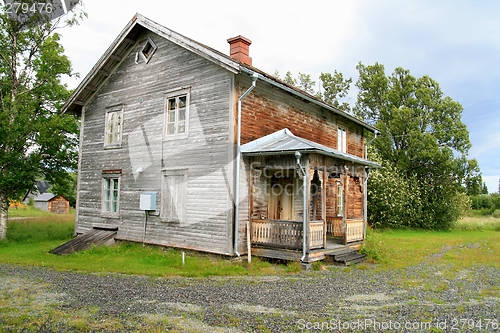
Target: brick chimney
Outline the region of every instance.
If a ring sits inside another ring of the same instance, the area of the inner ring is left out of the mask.
[[[240,35],[229,39],[227,41],[230,45],[230,56],[234,59],[250,66],[252,65],[252,59],[249,55],[249,47],[252,42],[248,39]]]

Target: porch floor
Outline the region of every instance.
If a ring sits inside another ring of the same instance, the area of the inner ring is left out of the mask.
[[[362,241],[354,242],[344,245],[341,238],[327,237],[326,247],[324,248],[310,250],[309,255],[305,258],[305,262],[312,262],[322,260],[329,256],[337,255],[357,251],[361,248]],[[254,255],[269,258],[297,261],[301,259],[302,255],[302,250],[295,250],[275,248],[253,245],[252,248],[252,255]]]

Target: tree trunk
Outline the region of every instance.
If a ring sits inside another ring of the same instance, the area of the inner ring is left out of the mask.
[[[0,239],[2,239],[6,238],[7,227],[8,209],[9,206],[7,198],[3,195],[0,195]]]

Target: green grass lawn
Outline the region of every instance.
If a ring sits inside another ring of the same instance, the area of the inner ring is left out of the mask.
[[[70,214],[66,215],[53,215],[36,218],[9,220],[6,240],[0,240],[0,262],[23,265],[48,267],[58,270],[75,270],[89,272],[114,272],[128,274],[137,274],[155,276],[190,276],[194,277],[215,276],[284,274],[302,271],[299,263],[282,264],[276,265],[264,260],[254,258],[250,265],[246,261],[236,262],[224,257],[190,251],[185,251],[185,264],[182,264],[182,250],[129,242],[117,242],[114,246],[106,247],[96,247],[89,250],[68,255],[60,256],[49,253],[50,250],[71,239],[73,234],[74,216]]]
[[[396,268],[402,268],[424,262],[432,264],[444,264],[454,268],[471,267],[475,265],[482,265],[500,267],[500,220],[486,217],[468,217],[459,221],[454,229],[449,231],[403,230],[370,230],[363,250],[374,260],[378,262],[381,269]]]
[[[50,215],[40,214],[37,218],[13,219],[8,223],[7,239],[0,241],[0,262],[23,265],[48,267],[58,270],[74,270],[88,272],[111,272],[157,276],[193,276],[191,277],[284,274],[295,273],[301,271],[300,263],[276,264],[254,257],[250,265],[245,261],[235,262],[225,257],[189,251],[185,251],[185,265],[182,264],[182,250],[156,246],[143,246],[139,243],[119,242],[109,247],[96,247],[86,251],[63,256],[49,254],[50,250],[69,240],[73,237],[74,214],[57,215],[48,213]],[[439,265],[443,264],[457,268],[481,265],[500,267],[500,220],[487,217],[468,217],[458,223],[456,228],[450,231],[398,230],[370,230],[363,249],[369,256],[370,261],[377,263],[377,269],[403,268],[424,262]]]

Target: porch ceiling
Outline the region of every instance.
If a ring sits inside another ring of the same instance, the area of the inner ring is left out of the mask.
[[[297,151],[304,153],[316,153],[334,157],[343,160],[352,162],[372,168],[378,168],[382,167],[378,164],[351,154],[343,153],[337,150],[294,135],[289,129],[286,128],[250,142],[242,146],[241,149],[242,154],[246,156],[272,155],[289,154],[293,154]]]

